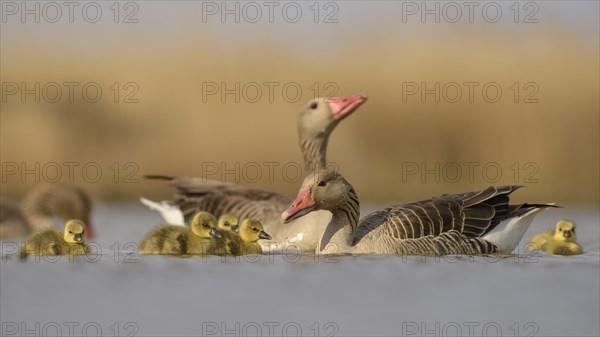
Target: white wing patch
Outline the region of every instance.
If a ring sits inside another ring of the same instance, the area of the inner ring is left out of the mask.
[[[173,225],[185,226],[184,215],[178,207],[173,205],[167,201],[155,202],[145,198],[140,197],[140,202],[148,207],[153,210],[157,211],[165,221],[167,223]]]

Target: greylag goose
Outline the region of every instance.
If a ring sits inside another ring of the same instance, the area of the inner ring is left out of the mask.
[[[90,254],[90,247],[85,243],[84,234],[85,236],[85,224],[78,220],[73,219],[67,221],[62,232],[53,227],[32,234],[25,242],[19,256],[23,262],[29,255],[45,256],[68,255],[72,256]]]
[[[516,190],[519,186],[490,187],[481,191],[453,194],[407,204],[392,206],[370,214],[359,222],[359,200],[352,186],[338,172],[319,170],[310,174],[305,178],[297,197],[288,209],[282,213],[282,220],[286,223],[305,216],[316,210],[326,210],[332,212],[332,219],[327,225],[318,246],[317,253],[324,254],[341,254],[345,253],[366,254],[427,255],[511,253],[518,244],[537,212],[548,207],[553,207],[553,204],[527,204],[513,205],[509,204],[509,194]],[[507,219],[512,219],[503,231],[490,233],[500,222]]]
[[[316,226],[281,226],[280,214],[287,208],[292,198],[273,192],[249,188],[234,184],[200,178],[157,176],[147,176],[147,178],[169,180],[171,186],[177,189],[175,202],[158,203],[142,198],[142,202],[151,208],[159,211],[165,220],[173,224],[183,224],[182,217],[187,224],[190,218],[198,211],[207,211],[217,216],[231,214],[241,219],[256,219],[263,223],[265,230],[272,235],[272,240],[261,240],[260,243],[266,250],[288,248],[314,251],[323,229]],[[315,169],[325,168],[327,164],[326,151],[329,136],[339,122],[357,110],[367,99],[364,95],[358,94],[353,96],[338,98],[320,98],[313,100],[303,107],[298,117],[298,136],[305,167],[309,172]],[[317,212],[303,220],[308,223],[322,223],[331,217],[327,212]]]
[[[583,250],[581,246],[577,241],[575,230],[575,223],[572,221],[563,219],[557,222],[554,229],[544,231],[533,236],[530,241],[528,246],[528,250],[533,250],[538,249],[554,255],[576,255],[583,254]]]
[[[20,206],[15,203],[11,203],[4,200],[0,201],[0,239],[10,238],[28,235],[33,232],[42,229],[54,227],[53,216],[57,217],[65,221],[69,219],[77,219],[82,221],[85,225],[86,238],[90,239],[94,237],[93,229],[90,223],[90,216],[92,204],[90,197],[83,189],[74,186],[61,184],[43,184],[35,187],[28,192],[23,199]]]

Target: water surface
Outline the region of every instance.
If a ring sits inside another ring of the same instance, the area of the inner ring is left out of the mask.
[[[2,335],[20,335],[33,331],[38,335],[68,334],[95,336],[99,332],[107,336],[135,334],[139,336],[236,335],[300,335],[314,336],[389,335],[506,336],[598,336],[600,309],[600,248],[599,211],[591,208],[567,208],[543,212],[535,220],[526,237],[553,225],[556,220],[563,217],[576,220],[578,235],[586,254],[573,257],[558,257],[524,252],[518,257],[450,257],[344,256],[332,258],[301,257],[295,254],[262,256],[257,259],[173,258],[158,256],[141,256],[134,253],[135,245],[152,226],[160,222],[158,216],[138,205],[111,204],[98,206],[94,215],[102,255],[73,261],[63,256],[57,261],[42,258],[22,263],[12,257],[1,262],[0,284]],[[2,243],[3,254],[11,254],[14,244],[6,241]]]

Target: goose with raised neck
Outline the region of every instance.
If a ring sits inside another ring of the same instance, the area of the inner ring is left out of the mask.
[[[176,190],[176,199],[168,203],[158,203],[142,198],[143,203],[160,212],[167,219],[185,219],[178,224],[185,225],[197,211],[207,211],[218,217],[224,214],[232,214],[241,219],[249,218],[261,221],[266,231],[272,235],[272,240],[261,240],[260,243],[264,250],[295,248],[312,252],[316,246],[323,229],[315,226],[282,226],[280,215],[293,199],[278,193],[245,187],[237,184],[190,177],[175,177],[155,175],[146,178],[168,180]],[[329,98],[319,98],[312,100],[301,109],[298,119],[298,137],[305,168],[308,172],[327,167],[326,153],[329,136],[339,123],[359,108],[368,99],[362,93],[347,97]],[[326,212],[316,212],[304,220],[308,223],[315,222],[321,223],[331,216]],[[177,210],[181,211],[183,216],[178,216]]]

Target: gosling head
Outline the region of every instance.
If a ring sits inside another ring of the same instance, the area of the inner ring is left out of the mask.
[[[232,228],[240,237],[244,242],[250,243],[254,243],[261,239],[271,240],[271,236],[265,232],[263,226],[261,222],[257,220],[246,219],[242,221],[241,225],[237,225]]]
[[[298,124],[299,134],[301,138],[313,138],[323,136],[331,132],[338,123],[358,109],[368,98],[362,94],[357,94],[352,96],[346,97],[317,98],[309,102],[301,111],[299,115]]]
[[[333,212],[345,205],[354,192],[352,187],[339,173],[329,170],[316,170],[305,178],[296,198],[290,207],[283,212],[282,219],[286,224],[311,212],[317,210],[326,210]]]
[[[72,219],[67,221],[65,225],[64,232],[64,241],[68,243],[85,243],[85,230],[86,226],[81,220]]]
[[[571,221],[563,219],[557,222],[555,228],[554,239],[560,241],[566,241],[575,242],[576,240],[575,227],[575,223]]]
[[[217,229],[217,221],[215,217],[211,214],[207,212],[198,212],[192,220],[191,225],[191,229],[194,234],[202,238],[209,238],[213,237],[218,238],[222,237],[222,235]]]
[[[228,214],[221,216],[218,221],[218,225],[217,228],[222,232],[229,232],[233,231],[231,227],[238,225],[238,218],[232,215]]]

